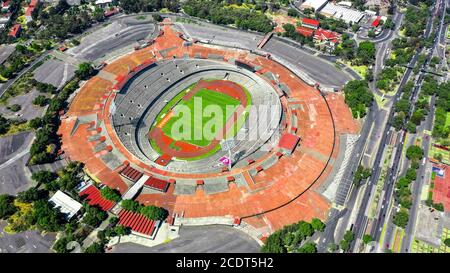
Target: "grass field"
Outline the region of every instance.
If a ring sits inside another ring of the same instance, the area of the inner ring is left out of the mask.
[[[194,139],[194,133],[201,131],[203,132],[204,126],[206,123],[215,117],[207,117],[204,115],[196,115],[194,107],[196,99],[201,98],[202,110],[211,105],[216,105],[221,109],[223,114],[221,122],[222,126],[219,128],[213,127],[216,132],[222,129],[226,122],[226,121],[240,103],[239,101],[231,97],[221,93],[204,89],[200,89],[193,97],[188,100],[182,100],[177,104],[187,106],[190,110],[190,125],[181,127],[181,131],[189,133],[191,137],[188,139],[181,139],[180,137],[173,134],[175,132],[173,126],[177,124],[187,124],[187,122],[181,122],[181,119],[187,118],[182,115],[184,114],[174,116],[162,128],[165,134],[175,140],[181,140],[194,145],[203,147],[209,145],[212,139],[203,136],[199,139]],[[227,108],[228,107],[233,106],[233,111],[227,113]]]

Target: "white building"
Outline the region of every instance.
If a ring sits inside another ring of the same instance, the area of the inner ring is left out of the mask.
[[[328,3],[328,0],[307,0],[301,4],[300,7],[301,10],[308,9],[313,9],[317,12],[322,8]]]
[[[112,0],[96,0],[95,3],[96,6],[99,6],[103,8],[111,4],[112,2]]]
[[[335,5],[331,3],[329,3],[323,7],[320,11],[320,15],[321,14],[327,17],[332,17],[335,19],[341,19],[347,23],[358,23],[363,18],[365,14],[362,12],[342,6]]]
[[[57,208],[61,211],[61,213],[65,214],[67,219],[70,220],[73,216],[77,214],[78,212],[82,207],[82,205],[78,202],[66,194],[59,190],[49,199],[50,204],[51,203]]]

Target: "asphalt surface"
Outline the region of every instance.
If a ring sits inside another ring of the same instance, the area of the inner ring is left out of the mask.
[[[1,64],[14,52],[15,48],[15,46],[13,45],[1,45],[0,48],[0,64]]]
[[[111,252],[114,253],[175,253],[255,253],[259,252],[260,248],[259,244],[246,234],[231,227],[225,226],[214,226],[190,227],[182,226],[179,232],[180,237],[173,240],[166,244],[156,246],[151,248],[131,243],[126,243],[115,246]]]
[[[110,24],[93,32],[85,37],[81,38],[81,43],[76,47],[70,49],[66,52],[78,59],[93,61],[104,56],[108,53],[138,42],[153,34],[153,33],[157,28],[152,22],[146,19],[142,20],[136,19],[137,15],[134,17],[127,17],[116,20]]]
[[[44,111],[44,107],[37,106],[32,104],[33,100],[41,93],[34,88],[28,93],[23,94],[8,99],[8,104],[0,107],[0,114],[7,118],[19,118],[23,119],[28,120],[41,116]],[[21,106],[21,110],[17,112],[13,112],[6,108],[8,105],[10,106],[15,104],[19,104]]]
[[[67,81],[74,77],[76,68],[74,66],[56,59],[47,60],[47,61],[33,71],[34,75],[34,79],[40,82],[50,84],[58,88],[63,86]]]
[[[28,189],[32,182],[29,177],[25,165],[28,158],[28,148],[35,134],[30,132],[25,132],[11,136],[0,138],[0,193],[15,195],[19,192]]]
[[[301,49],[272,38],[264,45],[263,50],[275,55],[287,61],[301,69],[316,81],[324,85],[335,86],[339,87],[344,85],[347,81],[351,80],[351,77],[345,73],[339,70],[332,64],[308,53]]]
[[[43,235],[39,232],[34,230],[32,231],[27,231],[15,234],[8,234],[3,230],[6,225],[5,221],[0,221],[0,253],[48,253],[52,252],[51,247],[55,239],[55,234],[49,234]]]
[[[256,49],[259,42],[263,39],[263,35],[255,33],[251,33],[215,25],[203,22],[197,21],[194,23],[190,21],[180,21],[180,17],[175,17],[171,19],[176,22],[181,31],[185,33],[188,37],[192,37],[200,40],[203,42],[209,42],[215,44],[223,44],[228,46],[249,49],[249,50]]]

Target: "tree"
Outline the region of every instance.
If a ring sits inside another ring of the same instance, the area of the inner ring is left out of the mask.
[[[310,236],[314,233],[314,230],[311,224],[304,221],[300,221],[298,224],[298,232],[302,240]]]
[[[154,21],[158,22],[162,22],[163,21],[163,17],[159,14],[153,14],[152,16]]]
[[[105,186],[100,190],[101,194],[102,197],[108,200],[116,202],[120,201],[121,197],[120,193],[117,190],[109,188],[110,187]]]
[[[9,120],[5,118],[1,115],[0,116],[0,134],[6,134],[4,133],[8,132],[9,128],[10,128],[10,124]]]
[[[373,101],[373,95],[369,90],[367,82],[363,81],[354,80],[347,83],[344,87],[345,100],[346,104],[350,107],[352,111],[353,117],[357,118],[359,117],[361,118],[365,116],[367,107],[370,107]]]
[[[154,206],[155,205],[151,205],[149,206],[145,206],[140,209],[140,213],[142,214],[151,220],[158,220],[162,221],[166,219],[168,215],[168,211],[163,208]]]
[[[6,194],[2,194],[1,196],[0,194],[0,219],[6,219],[10,216],[14,214],[17,210],[13,203],[14,201],[14,197]]]
[[[317,251],[316,244],[311,242],[307,242],[309,243],[305,243],[302,247],[301,246],[298,250],[299,253],[316,253]]]
[[[444,241],[444,244],[448,247],[450,247],[450,238],[446,238]]]
[[[65,217],[59,210],[54,208],[45,200],[38,200],[33,203],[32,223],[35,224],[41,230],[52,232],[60,231],[64,226],[65,221]]]
[[[405,210],[401,210],[394,215],[393,223],[397,226],[403,228],[404,228],[407,226],[409,219],[409,215],[407,211]]]
[[[373,239],[371,235],[370,234],[366,234],[363,236],[363,240],[364,244],[368,244],[373,241]]]
[[[398,131],[402,129],[404,125],[405,115],[403,112],[401,112],[395,116],[394,117],[392,122],[392,126]]]
[[[30,127],[36,130],[37,129],[41,127],[43,123],[41,118],[37,117],[35,118],[30,120],[29,123]]]
[[[107,219],[107,213],[95,207],[89,205],[85,205],[84,207],[86,211],[86,213],[83,218],[82,222],[94,228],[99,226],[103,221]]]
[[[345,240],[341,240],[339,246],[340,244],[340,248],[345,252],[347,252],[350,248],[350,242],[349,242]]]
[[[79,64],[79,66],[75,73],[80,79],[85,80],[89,79],[90,77],[94,75],[95,71],[95,70],[91,64],[86,62]]]
[[[318,231],[323,232],[325,229],[325,225],[321,220],[317,218],[313,218],[311,222],[311,225],[315,231]]]
[[[354,176],[354,178],[353,182],[354,182],[356,186],[360,186],[359,185],[361,181],[366,179],[370,177],[371,173],[370,169],[369,168],[365,168],[361,165],[359,165]]]
[[[34,187],[31,188],[27,190],[18,193],[17,199],[22,202],[29,203],[39,200],[44,199],[48,197],[48,192],[43,190],[39,190]]]
[[[17,112],[21,110],[21,105],[17,104],[14,104],[8,107],[7,108],[13,112]]]
[[[372,42],[368,41],[364,41],[359,44],[357,51],[357,56],[363,64],[372,64],[375,59],[375,52],[376,54],[375,44]]]
[[[434,158],[440,162],[442,162],[443,158],[443,155],[440,153],[436,153],[434,156]]]
[[[85,249],[84,253],[104,253],[104,245],[97,242],[92,243],[89,247]]]
[[[139,212],[141,205],[137,202],[132,200],[126,199],[128,200],[123,200],[121,201],[121,205],[123,209],[135,212]]]
[[[345,240],[349,242],[352,242],[354,239],[354,234],[351,230],[347,230],[343,237],[344,239]]]
[[[299,17],[299,13],[294,9],[293,8],[289,8],[288,11],[288,16],[295,17]]]
[[[68,249],[67,246],[68,243],[74,240],[72,235],[68,235],[70,236],[65,236],[57,240],[54,244],[52,248],[55,252],[60,253],[69,253],[74,249]]]
[[[409,168],[406,173],[405,177],[410,181],[412,181],[416,180],[417,177],[416,170],[412,168]]]
[[[41,106],[42,107],[48,104],[49,100],[46,96],[42,95],[39,95],[31,102],[35,105]]]
[[[45,170],[41,170],[32,174],[31,178],[39,184],[46,184],[51,182],[55,180],[57,176],[55,173]]]
[[[406,155],[409,160],[414,161],[419,161],[423,156],[423,151],[419,146],[415,145],[410,145],[412,146],[409,146],[406,152]]]

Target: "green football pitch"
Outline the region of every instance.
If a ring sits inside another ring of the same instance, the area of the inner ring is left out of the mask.
[[[221,130],[225,125],[227,119],[232,115],[234,111],[240,103],[240,101],[222,93],[205,89],[201,89],[193,96],[187,100],[180,100],[174,109],[175,114],[162,128],[165,134],[175,140],[182,140],[186,142],[197,146],[204,147],[210,144],[212,137],[207,135],[203,135],[204,127],[207,123],[213,123],[212,119],[217,119],[214,123],[218,124],[213,126],[211,131],[217,132]],[[222,115],[214,116],[208,116],[205,114],[200,114],[209,106],[215,106],[217,110],[221,111]],[[201,98],[201,108],[197,110],[197,104],[198,106]],[[188,109],[190,111],[184,111]]]

